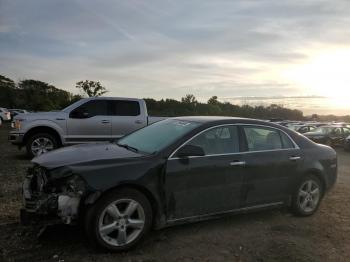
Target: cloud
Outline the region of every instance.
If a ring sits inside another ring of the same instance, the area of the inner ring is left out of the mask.
[[[188,1],[158,0],[150,1],[136,0],[122,1],[62,0],[58,1],[35,0],[31,1],[19,0],[1,0],[0,5],[0,69],[2,73],[16,79],[35,78],[50,82],[58,87],[73,91],[75,82],[82,79],[96,79],[105,84],[110,91],[109,95],[147,97],[168,97],[179,98],[187,93],[192,93],[204,100],[213,95],[224,97],[241,96],[274,96],[285,95],[290,96],[306,95],[302,88],[287,81],[280,76],[279,71],[288,66],[301,64],[310,58],[310,50],[321,47],[347,46],[350,40],[349,21],[350,2],[345,0],[326,1],[278,0],[264,0],[256,1],[248,0],[226,1],[194,0]]]

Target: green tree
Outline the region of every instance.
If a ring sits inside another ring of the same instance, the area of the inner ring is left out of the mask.
[[[17,94],[16,86],[15,82],[13,80],[2,75],[0,75],[0,104],[2,107],[13,108],[15,107],[16,103],[16,96],[17,98],[16,92]]]
[[[189,104],[196,104],[197,102],[197,101],[194,95],[192,94],[187,94],[186,96],[181,98],[181,102]]]
[[[17,107],[22,108],[28,109],[36,111],[43,111],[60,110],[72,103],[74,97],[71,93],[61,89],[59,89],[47,83],[37,80],[27,79],[19,82],[18,87],[18,98]]]
[[[108,92],[106,88],[104,86],[103,87],[99,81],[84,80],[86,81],[80,81],[76,83],[76,88],[80,89],[90,97],[93,97],[100,96]]]
[[[208,101],[207,103],[211,105],[216,105],[220,102],[218,102],[218,97],[216,96],[212,96]]]

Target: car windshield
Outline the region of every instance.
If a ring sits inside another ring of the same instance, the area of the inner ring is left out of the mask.
[[[141,129],[117,141],[118,145],[141,152],[147,153],[149,154],[153,153],[158,152],[189,132],[200,125],[200,123],[194,122],[185,121],[176,119],[168,119],[153,124],[147,127]]]

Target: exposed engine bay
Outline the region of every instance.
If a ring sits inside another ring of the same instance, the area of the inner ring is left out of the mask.
[[[62,222],[66,224],[74,224],[78,217],[78,212],[80,201],[85,190],[85,183],[79,176],[69,173],[60,171],[60,173],[56,174],[49,171],[42,167],[36,165],[30,169],[29,167],[23,186],[23,197],[24,207],[21,211],[21,220],[23,224],[28,224],[39,220],[45,217],[45,221],[49,223]]]

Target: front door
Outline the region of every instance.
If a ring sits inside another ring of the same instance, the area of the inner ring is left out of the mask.
[[[257,206],[263,204],[270,204],[274,203],[285,202],[289,196],[293,193],[298,176],[298,168],[302,160],[301,152],[286,134],[280,130],[268,127],[254,126],[242,126],[243,132],[246,138],[247,145],[245,157],[246,165],[244,176],[244,206],[249,207]]]
[[[166,193],[168,214],[167,215],[170,221],[193,216],[206,215],[229,211],[239,207],[241,198],[241,188],[243,181],[242,171],[244,168],[244,162],[239,152],[238,127],[231,125],[212,128],[198,135],[188,142],[187,144],[201,147],[205,151],[205,156],[182,158],[176,157],[176,154],[168,160],[166,172]]]
[[[69,143],[87,142],[94,141],[106,141],[111,140],[111,117],[109,113],[109,109],[108,105],[107,100],[97,99],[95,100],[91,100],[81,105],[75,109],[70,113],[69,118],[67,122],[67,134],[66,141]]]

